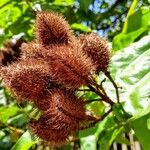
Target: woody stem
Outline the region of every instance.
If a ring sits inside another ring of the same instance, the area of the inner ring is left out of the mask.
[[[119,103],[119,92],[117,84],[116,84],[111,75],[110,72],[106,71],[108,72],[105,72],[105,74],[109,80],[110,80],[114,87],[116,91],[117,102]]]

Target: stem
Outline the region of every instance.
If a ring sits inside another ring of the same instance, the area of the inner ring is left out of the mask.
[[[110,76],[110,72],[106,71],[108,72],[105,72],[105,74],[111,82],[113,85],[116,91],[117,102],[119,103],[119,93],[117,84],[115,83],[111,75]]]
[[[84,104],[90,104],[90,103],[102,100],[103,99],[92,99],[84,102],[86,103]]]
[[[131,16],[134,12],[135,8],[138,2],[138,0],[133,0],[133,1],[129,10],[126,17],[126,20],[123,27],[122,33],[126,33],[128,24],[128,21],[127,21],[130,15]]]
[[[105,114],[95,121],[91,123],[90,123],[88,127],[81,127],[80,130],[82,130],[92,127],[94,127],[96,123],[100,122],[98,121],[103,121],[112,111],[112,106]]]
[[[84,91],[82,92],[90,91],[90,89],[78,89],[78,91]]]
[[[105,102],[110,104],[111,106],[115,103],[113,101],[109,99],[110,98],[105,95],[100,91],[95,89],[93,86],[89,85],[89,89],[94,92],[101,97],[104,102],[105,100]]]

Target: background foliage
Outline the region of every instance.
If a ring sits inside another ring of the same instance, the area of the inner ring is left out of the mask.
[[[4,41],[11,38],[14,39],[18,38],[22,36],[28,41],[32,39],[34,35],[33,25],[35,20],[35,14],[34,10],[45,10],[56,11],[64,15],[75,32],[77,34],[94,31],[106,38],[111,42],[113,53],[112,62],[110,66],[110,71],[118,85],[121,87],[120,92],[122,103],[121,105],[115,105],[113,109],[113,113],[107,117],[102,122],[97,123],[95,127],[82,131],[78,133],[79,139],[76,141],[62,147],[59,149],[76,149],[76,145],[80,146],[80,150],[106,150],[111,148],[113,142],[120,143],[124,143],[128,145],[131,143],[124,135],[130,133],[134,136],[134,140],[138,139],[144,150],[149,150],[150,145],[149,141],[150,137],[150,105],[149,101],[150,91],[150,30],[150,0],[121,0],[70,0],[31,0],[33,1],[25,0],[0,0],[0,44],[2,47]],[[8,91],[1,84],[0,91],[0,150],[28,150],[29,148],[36,149],[37,140],[31,136],[27,129],[26,125],[30,117],[32,117],[36,111],[32,109],[32,105],[27,105],[21,106],[17,104],[15,100]],[[99,116],[103,114],[107,108],[102,102],[94,102],[86,108],[91,111],[95,116]],[[105,85],[108,92],[111,97],[114,97],[114,91],[111,84],[107,81]],[[84,95],[92,100],[96,96],[91,93]],[[105,78],[101,74],[97,80]],[[122,105],[126,111],[127,113],[121,111]]]

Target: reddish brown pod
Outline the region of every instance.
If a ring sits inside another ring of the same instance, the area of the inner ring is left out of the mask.
[[[67,127],[66,125],[64,129],[51,129],[51,126],[48,126],[47,123],[44,122],[39,120],[31,120],[29,124],[29,127],[33,133],[37,135],[37,136],[43,140],[51,143],[51,145],[58,145],[56,146],[63,144],[61,143],[65,143],[69,136],[71,132],[69,128],[68,129],[68,125]]]
[[[50,49],[51,52],[47,54],[47,61],[49,64],[55,79],[59,82],[66,86],[68,88],[77,88],[84,84],[88,84],[88,81],[95,67],[91,61],[91,59],[87,57],[87,55],[81,52],[80,49],[76,49],[72,47],[68,46],[62,46],[56,47],[58,46],[54,47],[56,48]]]
[[[45,116],[48,116],[56,112],[57,114],[57,112],[62,114],[63,113],[67,116],[75,118],[80,120],[84,120],[89,119],[86,114],[86,111],[84,107],[84,101],[80,98],[78,98],[76,97],[74,92],[72,92],[64,90],[57,89],[53,91],[52,90],[51,96],[49,98],[50,103],[49,108],[48,110],[47,108],[47,110],[43,112]],[[64,120],[61,118],[60,118],[60,121]],[[58,118],[60,117],[58,117],[57,120],[59,120]]]
[[[80,123],[82,123],[82,121],[94,121],[95,119],[96,118],[87,115],[85,110],[83,101],[75,96],[74,93],[63,90],[58,89],[58,90],[53,91],[51,95],[48,100],[49,102],[49,106],[47,110],[43,110],[42,113],[41,117],[39,119],[35,121],[31,121],[30,126],[33,132],[34,133],[40,137],[40,138],[45,140],[48,141],[60,144],[62,142],[66,142],[69,136],[73,136],[71,135],[76,131],[80,129]],[[51,135],[50,133],[51,131]]]
[[[69,42],[72,38],[72,33],[68,24],[62,16],[56,13],[50,12],[39,12],[38,14],[37,12],[36,23],[36,38],[39,43],[44,45],[44,46],[48,45],[57,44],[65,44],[69,43]]]
[[[21,46],[22,54],[22,58],[25,59],[34,58],[38,59],[39,58],[43,58],[42,52],[46,49],[41,45],[42,44],[37,43],[34,41],[35,42],[23,43]]]
[[[92,73],[93,73],[95,69],[95,65],[92,63],[91,58],[90,58],[82,51],[80,47],[68,45],[58,45],[51,47],[44,47],[40,44],[33,42],[26,44],[26,43],[22,45],[23,57],[24,59],[33,58],[41,58],[46,61],[49,65],[50,70],[51,70],[50,74],[52,78],[60,84],[64,85],[64,87],[69,88],[75,89],[79,87],[84,84],[88,84],[88,81]]]
[[[47,90],[51,90],[51,89],[55,88],[53,81],[50,77],[49,74],[49,68],[46,62],[42,60],[38,59],[28,59],[27,61],[23,60],[18,63],[15,63],[7,67],[3,67],[1,70],[1,74],[3,78],[4,83],[12,92],[17,98],[22,99],[32,100],[35,101],[45,99],[48,93]],[[53,85],[51,87],[47,84]]]
[[[110,53],[111,53],[105,40],[94,33],[89,33],[91,34],[81,35],[79,38],[82,45],[82,47],[83,51],[87,53],[88,56],[92,58],[92,60],[96,63],[97,67],[97,73],[99,73],[101,71],[105,72],[107,71],[110,60]]]
[[[21,58],[21,44],[25,42],[25,40],[21,39],[17,39],[19,40],[9,40],[4,43],[4,48],[1,48],[0,51],[0,66],[6,66],[12,63],[13,62],[14,62]]]

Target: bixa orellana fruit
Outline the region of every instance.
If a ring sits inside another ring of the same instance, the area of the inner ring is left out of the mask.
[[[95,118],[86,114],[86,111],[84,107],[84,101],[82,98],[78,98],[75,93],[78,88],[83,85],[87,85],[91,84],[94,73],[101,71],[105,72],[107,70],[109,61],[110,53],[104,40],[92,33],[87,35],[83,35],[78,38],[74,36],[68,24],[62,16],[52,12],[41,12],[37,14],[35,26],[35,34],[36,38],[31,42],[22,44],[21,49],[21,58],[9,65],[1,68],[1,75],[3,78],[4,85],[10,89],[10,90],[19,100],[32,101],[35,106],[39,108],[41,115],[38,119],[32,119],[29,124],[29,127],[37,136],[46,141],[59,144],[66,141],[74,132],[82,128],[82,122],[86,121],[90,122],[95,120]]]

